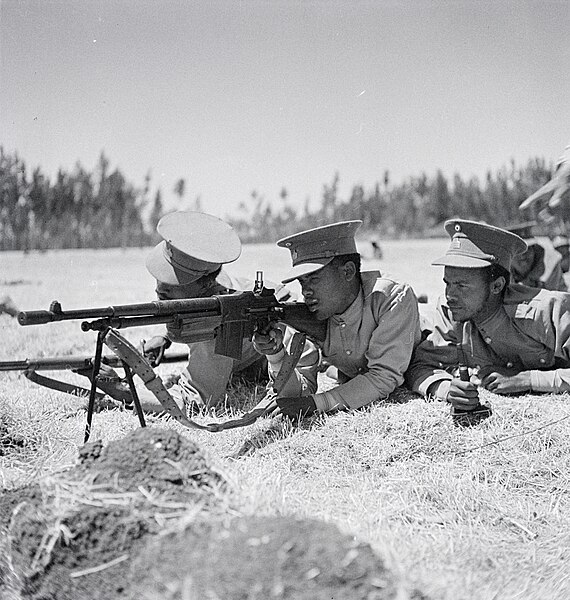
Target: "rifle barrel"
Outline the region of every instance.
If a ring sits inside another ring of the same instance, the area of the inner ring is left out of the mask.
[[[216,296],[206,298],[199,298],[179,300],[166,300],[143,303],[111,306],[98,308],[91,308],[63,311],[57,302],[52,303],[52,308],[48,310],[41,310],[23,311],[18,314],[18,320],[21,326],[42,324],[65,320],[130,317],[170,316],[177,314],[185,314],[197,312],[213,316],[221,314],[220,304]]]

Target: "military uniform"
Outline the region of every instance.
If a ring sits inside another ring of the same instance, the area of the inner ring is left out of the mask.
[[[459,363],[475,368],[504,367],[518,371],[531,371],[531,390],[537,392],[555,392],[570,391],[570,294],[530,288],[519,284],[512,284],[507,289],[502,308],[483,323],[476,324],[470,321],[461,323],[454,321],[444,298],[438,300],[433,323],[429,324],[430,334],[416,349],[406,379],[411,389],[426,396],[430,384],[452,378],[452,374]]]
[[[340,385],[330,390],[312,395],[318,411],[324,412],[340,408],[358,408],[377,400],[385,398],[401,383],[415,345],[420,341],[420,333],[417,300],[410,286],[382,277],[378,271],[362,272],[360,290],[356,298],[342,314],[335,314],[327,320],[326,340],[319,344],[323,359],[338,369]],[[279,241],[278,245],[288,248],[292,254],[293,269],[283,281],[285,283],[319,270],[336,256],[356,253],[354,234],[361,221],[349,221],[302,232]],[[302,378],[291,378],[283,392],[283,396],[302,396],[312,392],[301,385]],[[283,351],[280,355],[267,355],[272,379],[279,372]]]
[[[415,391],[427,396],[431,385],[451,379],[459,363],[479,369],[505,368],[513,372],[530,371],[530,385],[533,392],[558,392],[570,390],[570,294],[528,287],[518,284],[512,284],[507,287],[502,303],[496,311],[481,322],[470,320],[461,322],[455,321],[445,298],[438,300],[432,322],[424,324],[427,336],[416,349],[406,376],[407,384]],[[483,224],[460,220],[446,222],[446,229],[452,238],[451,245],[446,255],[432,264],[471,269],[497,264],[508,270],[513,255],[524,251],[525,241],[505,231]]]
[[[234,277],[222,267],[214,279],[207,276],[217,271],[221,265],[232,262],[238,258],[241,252],[241,243],[236,233],[229,225],[213,216],[202,213],[181,211],[165,215],[158,224],[157,230],[164,239],[148,255],[146,263],[147,268],[157,281],[172,286],[192,285],[193,297],[207,297],[253,290],[254,284],[252,280]],[[247,370],[255,376],[265,372],[266,360],[255,351],[250,339],[243,340],[242,356],[239,360],[214,353],[215,341],[210,339],[205,341],[188,343],[188,363],[176,383],[169,390],[174,399],[181,405],[188,407],[198,405],[214,406],[224,399],[227,385],[232,375],[243,373]],[[167,338],[170,342],[187,343],[183,333],[170,324],[167,328]],[[306,361],[316,362],[317,350],[309,342],[300,361],[302,366]],[[282,301],[290,299],[291,290],[279,285],[275,295]],[[207,317],[202,325],[205,330],[209,328]]]

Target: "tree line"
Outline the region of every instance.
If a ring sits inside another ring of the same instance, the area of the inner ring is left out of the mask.
[[[331,182],[324,184],[319,209],[310,211],[308,198],[300,210],[293,206],[286,187],[282,189],[277,205],[254,190],[249,199],[240,203],[237,216],[227,218],[244,242],[271,242],[298,231],[341,220],[362,219],[364,231],[368,230],[381,237],[423,237],[443,234],[442,222],[453,216],[483,221],[500,226],[520,220],[519,204],[552,176],[552,167],[540,158],[534,158],[521,167],[513,162],[493,173],[489,172],[481,183],[475,176],[465,181],[458,173],[449,182],[440,170],[432,178],[426,175],[412,176],[397,185],[391,182],[389,172],[385,171],[370,190],[359,184],[353,186],[350,197],[342,198],[339,193],[340,173],[335,173]],[[0,145],[0,250],[22,250],[56,248],[84,248],[146,246],[157,242],[156,224],[165,211],[160,190],[150,194],[151,177],[147,175],[141,187],[134,186],[117,168],[112,169],[108,158],[102,153],[93,172],[89,172],[78,162],[70,173],[60,168],[53,182],[37,167],[29,172],[25,163],[16,153],[7,153]],[[172,190],[182,204],[185,191],[185,180],[181,177]],[[195,210],[201,210],[200,197],[193,202]]]
[[[273,240],[306,229],[342,220],[359,219],[363,221],[362,230],[382,238],[428,237],[445,235],[442,223],[449,218],[454,217],[483,221],[498,226],[506,226],[523,220],[537,219],[542,221],[535,207],[522,216],[519,210],[520,203],[550,179],[554,169],[541,158],[532,158],[523,166],[517,166],[514,161],[493,173],[489,171],[482,182],[475,176],[466,180],[456,173],[450,182],[439,169],[432,178],[425,175],[411,176],[399,184],[391,184],[389,171],[385,171],[381,179],[368,190],[361,185],[354,185],[348,199],[339,196],[339,172],[335,173],[330,184],[324,184],[320,207],[311,213],[307,199],[303,210],[297,211],[291,204],[285,187],[280,194],[281,205],[277,209],[256,192],[252,192],[249,204],[242,202],[239,207],[240,217],[231,221],[243,241],[258,242]]]

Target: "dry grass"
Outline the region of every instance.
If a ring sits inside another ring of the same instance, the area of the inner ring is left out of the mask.
[[[361,411],[316,418],[296,427],[278,420],[262,419],[250,427],[213,434],[186,430],[168,419],[149,419],[149,425],[174,427],[198,443],[231,481],[233,510],[246,515],[298,515],[336,523],[342,530],[370,543],[400,578],[438,600],[484,600],[499,599],[562,600],[570,597],[570,399],[568,395],[503,397],[485,393],[485,402],[493,406],[494,416],[473,428],[455,427],[446,407],[400,392],[394,402],[381,403]],[[13,372],[0,374],[0,486],[11,489],[73,463],[82,442],[86,401],[36,387]],[[89,352],[93,340],[80,332],[77,322],[33,328],[20,328],[13,320],[0,315],[5,358]],[[139,426],[136,417],[128,411],[112,410],[95,414],[92,439],[113,440]],[[237,386],[228,397],[225,413],[198,415],[199,421],[224,420],[252,406],[261,390]],[[150,333],[129,331],[128,336],[134,341]]]

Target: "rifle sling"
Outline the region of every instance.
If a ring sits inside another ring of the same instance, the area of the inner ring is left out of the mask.
[[[278,397],[298,363],[304,349],[306,338],[306,334],[296,332],[293,337],[290,348],[290,352],[285,357],[279,372],[276,377],[272,387],[255,407],[246,413],[240,418],[234,419],[219,423],[212,423],[207,426],[208,430],[212,432],[217,432],[229,429],[251,425],[260,417],[264,416],[276,397]]]
[[[47,388],[77,396],[89,396],[90,390],[74,384],[72,384],[58,380],[39,374],[34,370],[29,369],[24,371],[24,375],[31,381]],[[96,398],[101,399],[106,395],[100,392],[96,392]]]
[[[105,344],[141,378],[144,384],[153,394],[171,417],[181,424],[189,428],[208,430],[208,427],[198,424],[187,417],[178,406],[164,385],[161,378],[157,375],[147,359],[125,338],[112,328],[109,328],[104,339]]]

